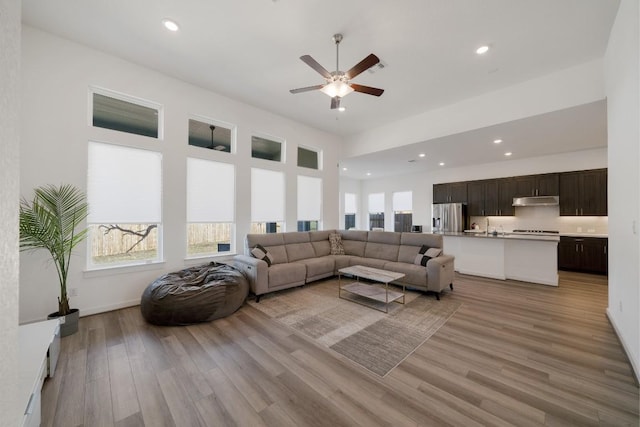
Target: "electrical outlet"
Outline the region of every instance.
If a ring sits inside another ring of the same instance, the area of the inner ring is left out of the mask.
[[[77,297],[78,295],[78,289],[76,288],[70,288],[68,292],[70,297]]]

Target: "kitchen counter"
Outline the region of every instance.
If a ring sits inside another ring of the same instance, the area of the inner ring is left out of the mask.
[[[443,232],[441,233],[436,233],[445,236],[467,237],[472,238],[504,239],[515,240],[529,240],[550,241],[559,242],[559,235],[550,236],[548,235],[539,235],[533,234],[529,235],[521,234],[515,234],[507,232],[503,234],[498,233],[495,237],[493,234],[489,233],[488,235],[483,232]]]
[[[576,232],[577,233],[569,232],[570,233],[561,232],[559,236],[572,237],[585,238],[589,237],[596,238],[608,238],[608,234],[585,233],[584,232],[580,233]]]
[[[443,249],[446,254],[455,256],[455,270],[461,273],[503,280],[511,279],[516,280],[553,286],[558,286],[557,259],[557,249],[560,236],[549,236],[508,234],[495,236],[482,233],[447,232],[443,234]]]

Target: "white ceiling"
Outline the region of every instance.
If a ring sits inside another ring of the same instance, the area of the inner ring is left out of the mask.
[[[180,79],[341,136],[347,136],[435,108],[505,87],[603,56],[619,2],[615,0],[403,0],[394,2],[378,0],[181,0],[23,0],[23,22],[27,24],[157,70]],[[353,82],[386,89],[380,98],[354,92],[343,99],[344,113],[329,109],[330,98],[319,92],[291,95],[289,89],[324,83],[322,77],[298,59],[308,53],[331,72],[335,67],[335,49],[331,37],[337,31],[345,35],[340,47],[340,62],[343,72],[371,53],[378,55],[386,66],[374,73],[363,72]],[[559,124],[554,128],[574,143],[540,144],[540,120],[548,119],[542,118],[515,122],[506,128],[517,136],[522,148],[532,141],[531,149],[519,149],[519,155],[541,155],[564,147],[589,148],[579,144],[582,128]],[[353,164],[354,169],[370,156],[373,162],[392,156],[406,162],[416,147],[408,146],[389,153],[374,153]],[[593,116],[575,117],[581,113],[594,114],[604,109],[591,106],[565,113],[577,122],[591,123]],[[490,130],[479,130],[479,134],[453,136],[454,141],[476,141],[490,134]],[[163,18],[172,18],[180,24],[179,33],[170,33],[160,24]],[[466,157],[466,161],[480,163],[484,158],[481,150]],[[475,49],[485,43],[492,48],[485,56],[475,55]],[[435,144],[445,150],[450,146],[451,139],[445,138]],[[544,135],[546,141],[561,141],[552,135]],[[595,119],[600,133],[603,117]],[[512,129],[520,122],[525,126],[519,131]],[[428,151],[435,153],[435,145]]]

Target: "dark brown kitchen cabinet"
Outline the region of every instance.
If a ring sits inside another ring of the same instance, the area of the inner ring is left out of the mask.
[[[555,173],[549,174],[519,176],[514,178],[515,184],[515,192],[514,197],[541,196],[557,196],[559,193],[559,174]]]
[[[455,183],[433,184],[433,203],[467,203],[467,182],[453,182]]]
[[[562,270],[567,270],[601,274],[607,274],[608,268],[608,257],[607,253],[608,239],[604,238],[582,237],[573,237],[561,236],[558,246],[558,268]]]
[[[560,173],[560,216],[606,216],[608,212],[607,207],[607,169],[591,170]]]
[[[514,215],[514,209],[512,205],[513,193],[513,180],[508,178],[503,179],[497,179],[477,181],[472,181],[467,183],[467,194],[468,212],[469,216],[501,216]]]

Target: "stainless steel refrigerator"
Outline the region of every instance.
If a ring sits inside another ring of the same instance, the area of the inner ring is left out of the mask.
[[[466,214],[466,205],[461,203],[446,203],[442,204],[432,204],[432,232],[461,232],[465,230]]]

